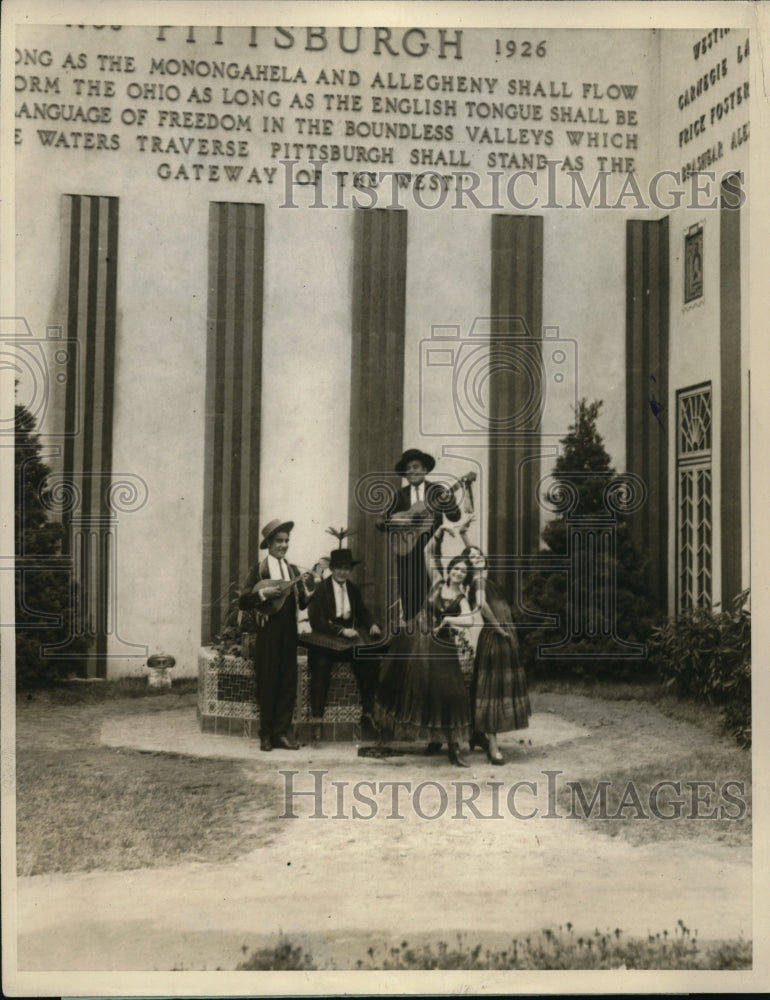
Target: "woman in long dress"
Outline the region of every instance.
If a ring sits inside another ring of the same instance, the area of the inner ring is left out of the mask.
[[[466,558],[458,557],[450,562],[445,578],[436,573],[426,602],[408,628],[402,628],[392,639],[387,657],[382,661],[374,714],[381,729],[395,739],[428,740],[430,746],[440,748],[442,741],[447,740],[449,760],[457,766],[468,767],[468,761],[461,755],[459,743],[469,739],[470,707],[455,642],[454,629],[468,627],[473,621],[465,589],[465,581],[472,568]]]
[[[479,547],[467,545],[467,539],[462,532],[466,547],[462,554],[471,565],[468,599],[472,608],[480,610],[483,620],[483,624],[476,649],[471,694],[472,725],[471,750],[476,744],[486,750],[490,763],[500,765],[505,762],[497,743],[497,734],[527,728],[531,710],[525,671],[521,662],[519,647],[510,607],[501,589],[486,574],[486,559]]]

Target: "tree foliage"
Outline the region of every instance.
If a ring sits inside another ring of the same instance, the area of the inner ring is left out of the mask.
[[[62,525],[50,519],[46,502],[50,495],[45,484],[51,470],[42,459],[39,437],[35,432],[35,418],[25,407],[16,404],[15,411],[15,592],[16,678],[19,689],[44,686],[73,672],[78,664],[73,654],[85,654],[88,645],[83,638],[75,638],[67,644],[67,658],[54,652],[45,653],[43,648],[64,643],[70,635],[76,591],[70,560],[61,554],[64,533]]]

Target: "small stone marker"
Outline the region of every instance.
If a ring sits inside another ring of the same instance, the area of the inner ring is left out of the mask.
[[[155,688],[170,688],[172,685],[172,680],[170,674],[170,670],[175,666],[175,661],[174,657],[164,654],[154,654],[147,660],[147,666],[151,669],[148,678],[148,687]]]

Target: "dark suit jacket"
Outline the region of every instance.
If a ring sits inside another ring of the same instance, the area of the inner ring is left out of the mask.
[[[446,498],[447,490],[442,484],[425,481],[425,504],[428,510],[433,512],[432,528],[426,535],[426,539],[432,536],[441,524],[444,514],[450,522],[458,522],[461,517],[461,512],[454,499],[447,503]],[[385,530],[388,517],[395,513],[407,511],[411,508],[411,486],[408,484],[398,490],[396,499],[384,518],[379,519],[376,526],[380,530]]]
[[[258,595],[251,593],[252,589],[259,580],[269,579],[270,575],[267,558],[266,556],[252,567],[244,583],[238,605],[241,610],[259,610],[260,601]],[[307,601],[304,596],[304,588],[300,587],[295,591],[300,608],[304,609],[307,605]],[[300,575],[298,567],[287,560],[287,564],[293,578]],[[295,600],[291,593],[284,604],[284,608]]]
[[[328,577],[316,586],[308,607],[308,618],[312,629],[318,632],[336,636],[340,635],[344,627],[336,622],[336,605],[332,578]],[[351,582],[347,581],[348,598],[350,603],[352,619],[349,627],[361,628],[368,631],[374,620],[361,595],[359,588]]]

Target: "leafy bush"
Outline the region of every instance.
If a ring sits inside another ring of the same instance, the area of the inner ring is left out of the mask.
[[[723,707],[725,726],[741,746],[748,747],[751,743],[751,620],[748,605],[749,592],[745,591],[734,599],[732,612],[702,608],[690,609],[652,632],[648,648],[650,658],[664,684],[682,694]]]
[[[578,934],[570,922],[554,930],[547,927],[537,934],[512,940],[506,949],[494,951],[479,944],[471,947],[460,933],[455,948],[443,942],[412,947],[406,940],[389,949],[382,957],[374,947],[368,948],[367,959],[358,959],[357,970],[471,970],[674,969],[708,969],[735,970],[752,968],[752,945],[743,939],[718,941],[704,952],[698,941],[697,931],[691,932],[680,918],[672,935],[666,930],[644,938],[626,937],[619,928],[609,931]],[[310,955],[282,937],[277,947],[261,949],[252,953],[251,957],[237,966],[238,970],[292,970],[315,969]]]
[[[222,655],[240,657],[243,653],[243,631],[241,627],[238,604],[238,594],[235,584],[231,584],[228,594],[229,600],[228,608],[220,630],[212,639],[208,645]],[[235,596],[231,593],[236,588]]]
[[[311,956],[299,947],[292,944],[290,940],[282,935],[277,946],[261,948],[255,951],[243,962],[237,965],[236,971],[298,971],[315,970],[316,966],[312,962]],[[245,945],[242,950],[246,953]]]
[[[63,525],[50,520],[46,502],[49,496],[45,482],[51,470],[41,459],[41,446],[35,430],[35,419],[25,407],[17,405],[15,409],[15,552],[17,561],[15,574],[16,668],[17,687],[24,689],[46,686],[74,671],[78,660],[72,658],[87,652],[86,638],[71,635],[73,611],[77,594],[70,560],[60,554],[64,533]],[[69,638],[66,656],[43,653],[43,647],[61,645]]]
[[[585,607],[608,608],[614,587],[614,633],[623,641],[640,644],[645,643],[653,624],[653,612],[647,581],[647,561],[637,548],[629,525],[623,517],[615,515],[615,558],[597,565],[590,580],[569,581],[566,570],[535,571],[524,575],[524,603],[527,611],[558,616],[561,622],[583,620]],[[582,398],[575,412],[575,422],[561,441],[562,451],[554,465],[553,478],[568,490],[577,491],[577,504],[569,516],[602,514],[605,508],[605,490],[615,473],[597,428],[601,401],[589,403]],[[603,636],[613,633],[613,621],[596,621],[595,634],[573,638],[562,650],[569,657],[548,659],[538,656],[538,646],[557,643],[563,634],[563,627],[519,627],[519,633],[525,665],[539,674],[565,671],[602,677],[638,674],[649,667],[645,659],[609,655],[618,652],[617,642]],[[570,527],[567,517],[563,515],[552,519],[543,529],[544,554],[567,556]],[[581,544],[579,536],[573,544]]]
[[[508,948],[500,951],[485,949],[479,943],[471,949],[459,935],[457,948],[450,948],[442,941],[435,950],[430,944],[414,950],[405,942],[399,947],[390,949],[390,954],[381,962],[367,967],[390,969],[437,969],[494,970],[517,969],[544,970],[599,969],[750,969],[752,957],[751,943],[742,940],[721,942],[704,953],[694,933],[680,919],[672,935],[666,930],[644,938],[626,937],[619,928],[609,931],[578,934],[570,923],[556,930],[545,928],[537,934],[512,940]]]

